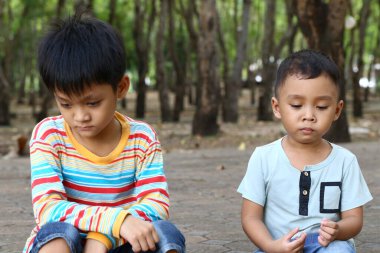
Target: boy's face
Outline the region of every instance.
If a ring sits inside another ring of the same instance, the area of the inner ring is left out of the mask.
[[[330,78],[323,74],[318,77],[313,79],[300,79],[296,76],[288,76],[283,85],[279,87],[277,98],[272,98],[272,107],[275,117],[281,120],[288,134],[288,138],[290,138],[298,143],[306,144],[319,142],[323,136],[329,129],[331,125],[339,116],[343,107],[343,101],[338,99],[338,89]]]
[[[116,92],[112,89],[111,85],[105,84],[98,84],[92,85],[84,90],[82,94],[69,96],[57,90],[55,93],[55,98],[59,109],[63,117],[71,129],[75,137],[83,140],[101,138],[101,136],[115,130],[115,124],[114,115],[116,108],[117,99],[125,96],[129,86],[129,79],[126,78],[126,80],[121,81]]]

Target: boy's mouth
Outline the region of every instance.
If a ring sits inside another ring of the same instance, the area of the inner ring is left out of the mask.
[[[90,126],[77,126],[76,129],[78,129],[80,131],[87,131],[92,129],[94,127]]]
[[[306,128],[301,128],[301,131],[305,134],[310,134],[315,131],[311,128],[304,127]]]

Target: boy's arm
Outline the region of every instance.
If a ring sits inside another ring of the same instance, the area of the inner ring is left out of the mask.
[[[325,246],[335,239],[342,240],[347,240],[354,237],[356,235],[361,231],[363,224],[363,205],[373,199],[369,191],[368,187],[362,174],[356,156],[351,155],[344,169],[342,188],[341,210],[346,210],[341,212],[341,221],[336,222],[325,220],[321,222],[319,242]]]
[[[331,242],[335,240],[346,240],[350,239],[359,234],[362,228],[363,224],[363,208],[362,206],[355,208],[345,211],[341,213],[341,221],[335,222],[328,220],[322,220],[319,235],[319,241],[322,246],[327,246]]]
[[[298,228],[292,230],[288,234],[277,240],[273,239],[263,221],[263,215],[264,207],[247,199],[243,199],[242,210],[241,216],[243,229],[251,241],[258,247],[265,252],[270,253],[283,252],[281,253],[290,252],[300,252],[303,248],[306,237],[306,233],[302,233],[300,237],[292,241],[291,242],[291,238],[298,232]]]
[[[163,159],[160,144],[157,140],[153,140],[144,152],[145,153],[140,154],[140,158],[136,174],[136,179],[134,191],[134,196],[136,196],[136,203],[127,209],[128,214],[121,226],[120,231],[120,236],[130,243],[134,252],[146,251],[150,250],[155,251],[155,245],[159,240],[158,236],[151,222],[154,221],[167,219],[169,215],[169,197],[166,179],[163,168]]]
[[[169,199],[168,188],[165,174],[164,174],[162,153],[160,143],[155,139],[149,146],[141,156],[136,173],[136,179],[134,191],[134,195],[136,198],[136,203],[127,209],[128,214],[143,220],[148,221],[164,220],[168,218],[169,214]]]

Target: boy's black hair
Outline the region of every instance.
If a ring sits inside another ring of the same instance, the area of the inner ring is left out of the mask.
[[[274,89],[275,96],[278,97],[278,91],[281,86],[285,81],[287,77],[292,76],[296,76],[301,79],[311,79],[316,78],[323,74],[327,75],[334,82],[337,87],[339,92],[340,73],[338,68],[334,61],[330,59],[327,55],[317,51],[309,49],[305,49],[294,53],[289,56],[283,61],[281,63],[277,71],[277,74]]]
[[[126,66],[126,56],[123,41],[119,33],[108,24],[104,22],[94,18],[86,16],[82,13],[57,22],[53,24],[47,34],[41,40],[38,50],[38,68],[43,81],[47,87],[52,92],[58,90],[68,95],[77,94],[81,94],[85,88],[93,84],[110,84],[115,92],[118,84],[125,74]]]

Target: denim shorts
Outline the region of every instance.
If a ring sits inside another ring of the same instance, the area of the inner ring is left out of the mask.
[[[38,253],[41,248],[47,243],[54,239],[63,238],[66,242],[70,248],[70,252],[75,253],[80,253],[83,251],[82,244],[82,240],[79,231],[75,227],[70,224],[62,222],[54,222],[52,223],[48,223],[41,227],[33,243],[32,249],[31,249],[30,253]]]
[[[316,233],[311,233],[313,234],[308,234],[305,241],[303,253],[354,253],[356,252],[354,244],[351,240],[345,241],[336,240],[332,242],[326,247],[321,246],[318,241],[318,236],[320,236]],[[258,250],[254,252],[257,253],[263,253],[263,251],[259,250]]]
[[[30,253],[37,253],[45,244],[54,239],[63,238],[67,243],[72,253],[81,253],[83,250],[82,239],[78,230],[70,224],[62,222],[54,222],[52,223],[48,223],[42,226],[35,239]],[[175,250],[181,253],[185,253],[185,239],[181,232],[171,223],[168,221],[156,221],[152,222],[160,239],[159,243],[157,243],[157,251],[147,251],[151,253],[164,253],[170,250]],[[109,251],[109,253],[133,253],[131,245],[128,243]]]

